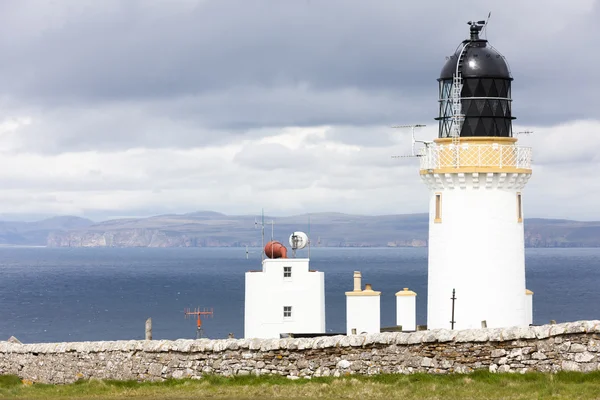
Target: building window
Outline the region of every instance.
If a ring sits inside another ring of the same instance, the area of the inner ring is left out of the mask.
[[[517,193],[517,215],[518,221],[520,224],[523,220],[522,207],[522,198],[521,193]]]
[[[435,217],[434,222],[436,223],[440,223],[442,222],[441,217],[441,193],[436,193],[435,196]]]
[[[284,306],[283,309],[283,315],[284,319],[290,319],[292,316],[292,306]]]
[[[292,276],[292,267],[290,266],[284,266],[283,269],[283,277],[286,278],[291,278]]]

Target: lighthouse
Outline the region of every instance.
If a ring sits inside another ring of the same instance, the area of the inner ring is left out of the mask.
[[[513,134],[512,125],[511,73],[505,57],[479,35],[486,21],[470,22],[470,37],[461,43],[443,67],[439,79],[439,126],[438,137],[420,150],[420,176],[429,189],[429,241],[427,319],[428,329],[444,328],[451,329],[481,328],[483,320],[488,327],[526,326],[531,318],[528,304],[530,297],[526,296],[525,274],[523,213],[523,190],[531,174],[531,148],[520,146]]]

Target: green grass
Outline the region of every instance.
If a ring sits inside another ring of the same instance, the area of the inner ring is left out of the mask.
[[[600,371],[586,374],[567,372],[552,374],[531,373],[525,374],[493,374],[486,372],[477,372],[467,375],[429,375],[425,374],[405,375],[349,376],[338,378],[321,378],[292,380],[276,376],[264,376],[260,377],[244,376],[229,378],[217,376],[207,376],[200,380],[169,380],[162,382],[111,381],[89,380],[66,385],[23,384],[19,378],[14,376],[0,376],[0,398],[55,399],[119,399],[128,398],[161,399],[195,399],[200,398],[223,399],[293,398],[324,399],[385,399],[396,398],[405,400],[420,399],[600,399]]]

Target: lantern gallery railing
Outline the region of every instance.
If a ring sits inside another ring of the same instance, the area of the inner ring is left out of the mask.
[[[530,147],[523,147],[512,144],[504,145],[496,143],[476,144],[462,143],[464,144],[430,145],[421,149],[419,153],[421,170],[430,170],[450,168],[463,168],[467,167],[531,169],[531,161],[532,151]]]

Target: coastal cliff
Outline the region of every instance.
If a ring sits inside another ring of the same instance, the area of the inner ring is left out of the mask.
[[[190,214],[157,216],[148,218],[113,220],[74,228],[54,230],[48,233],[44,244],[50,247],[228,247],[261,246],[260,229],[254,216],[232,216],[211,212],[199,212]],[[310,231],[313,245],[328,247],[426,247],[428,243],[428,214],[363,216],[333,213],[311,214]],[[526,219],[525,224],[525,247],[600,247],[600,222],[589,222],[543,219]],[[268,222],[273,220],[276,238],[286,241],[288,233],[298,230],[308,230],[308,215],[285,217],[267,217]],[[268,235],[271,228],[267,226]]]
[[[56,217],[34,222],[0,221],[0,245],[15,245],[59,247],[242,247],[246,246],[257,247],[261,245],[261,230],[255,216],[230,216],[214,212],[199,212],[190,214],[164,215],[145,218],[118,219],[99,222],[72,216]],[[310,234],[313,246],[336,247],[428,247],[428,214],[416,214],[367,216],[333,213],[310,214]],[[600,247],[600,222],[588,222],[546,219],[525,219],[525,247]],[[287,237],[291,232],[299,230],[309,231],[308,214],[284,217],[264,217],[269,224],[265,228],[267,238],[271,233],[270,221],[274,221],[275,237],[287,242]]]

